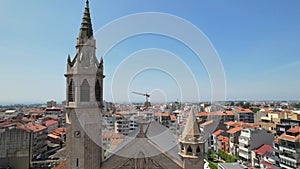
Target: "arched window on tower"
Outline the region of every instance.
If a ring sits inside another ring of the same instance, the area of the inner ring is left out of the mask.
[[[199,155],[201,155],[201,151],[199,145],[196,150],[196,154]]]
[[[71,80],[68,87],[68,101],[70,102],[74,102],[75,100],[75,86],[72,78]]]
[[[95,93],[96,101],[100,102],[101,100],[101,88],[99,80],[96,80],[95,89]]]
[[[191,146],[188,146],[187,153],[187,155],[192,155],[193,152]]]
[[[86,79],[84,79],[84,80],[80,87],[80,101],[83,102],[89,102],[90,100],[90,87]]]

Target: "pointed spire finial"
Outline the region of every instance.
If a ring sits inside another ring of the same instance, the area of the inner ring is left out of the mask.
[[[87,37],[87,38],[91,38],[89,37],[93,36],[93,32],[91,20],[89,8],[89,2],[90,1],[86,0],[86,4],[83,17],[82,20],[82,21],[79,34],[79,38],[82,38],[83,39]]]
[[[100,60],[100,64],[103,64],[103,57],[101,56]]]
[[[71,64],[71,60],[70,55],[69,53],[68,56],[67,61],[69,65]]]

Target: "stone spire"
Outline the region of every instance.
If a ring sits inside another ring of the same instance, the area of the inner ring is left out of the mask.
[[[189,115],[188,119],[183,132],[179,141],[180,146],[180,150],[179,155],[182,157],[183,161],[183,169],[188,169],[192,168],[203,169],[204,167],[204,157],[205,151],[204,146],[205,142],[203,140],[202,134],[201,132],[194,113],[193,108],[192,108]]]
[[[181,139],[184,141],[194,141],[199,140],[201,133],[199,126],[197,122],[197,120],[193,111],[194,110],[191,110],[188,118],[183,132],[182,135]]]
[[[91,38],[93,35],[92,23],[91,20],[89,8],[89,1],[87,0],[86,3],[86,4],[83,17],[78,38],[80,39]]]

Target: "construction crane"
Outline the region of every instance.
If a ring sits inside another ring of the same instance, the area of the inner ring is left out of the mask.
[[[145,93],[135,92],[131,92],[138,95],[141,95],[146,97],[146,102],[144,104],[146,108],[147,110],[150,105],[150,102],[148,100],[150,96],[149,94]]]

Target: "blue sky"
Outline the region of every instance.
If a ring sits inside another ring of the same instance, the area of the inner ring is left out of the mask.
[[[300,1],[268,0],[253,0],[249,1],[227,0],[218,1],[214,0],[207,1],[193,0],[188,1],[170,0],[154,0],[150,1],[138,0],[117,1],[113,0],[105,1],[91,0],[90,5],[94,32],[114,20],[123,16],[143,12],[159,12],[172,14],[189,21],[205,33],[216,49],[222,62],[226,76],[228,100],[243,99],[276,99],[295,100],[300,99],[300,68],[300,10]],[[84,7],[84,0],[63,0],[40,1],[34,0],[2,0],[0,7],[0,49],[1,53],[0,72],[1,81],[0,96],[0,103],[25,102],[41,102],[51,99],[62,101],[65,97],[65,80],[63,75],[66,69],[66,59],[68,54],[75,55],[75,41],[78,34]],[[111,101],[111,85],[112,75],[123,59],[136,51],[148,48],[158,48],[172,52],[186,63],[196,78],[199,88],[201,100],[206,100],[210,98],[210,86],[209,77],[203,65],[188,48],[176,40],[166,37],[155,35],[144,35],[127,39],[117,45],[104,57],[105,65],[105,99]],[[136,76],[130,85],[129,89],[144,92],[153,92],[153,101],[173,101],[181,97],[180,91],[174,80],[164,72],[153,70],[149,70]],[[144,98],[129,94],[129,98],[133,101],[142,101]],[[193,101],[193,98],[182,98],[187,101]],[[172,72],[176,74],[181,72]]]

